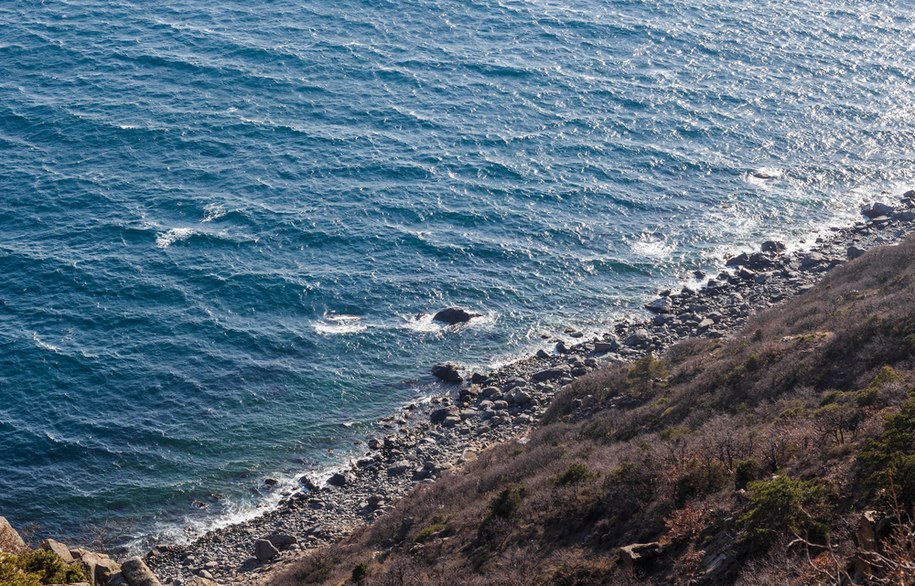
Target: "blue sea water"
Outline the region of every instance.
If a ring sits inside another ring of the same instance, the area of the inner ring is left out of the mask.
[[[0,11],[0,515],[69,540],[103,530],[121,544],[184,539],[215,525],[242,518],[277,499],[262,482],[344,463],[353,441],[372,432],[377,419],[437,390],[427,374],[430,364],[447,359],[482,369],[532,351],[569,326],[596,331],[695,269],[715,270],[725,253],[775,237],[799,246],[819,229],[854,219],[859,204],[915,183],[915,20],[910,2],[779,0],[448,0],[44,1],[6,0]],[[447,332],[430,321],[431,312],[456,304],[485,314],[472,326]]]

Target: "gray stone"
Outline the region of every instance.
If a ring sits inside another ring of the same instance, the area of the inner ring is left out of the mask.
[[[861,256],[865,253],[865,250],[853,245],[848,247],[846,251],[846,255],[848,260],[853,260]]]
[[[124,562],[121,567],[121,573],[129,586],[161,586],[161,584],[151,570],[141,558],[137,557],[131,557]]]
[[[669,313],[671,309],[671,304],[670,300],[666,297],[661,297],[645,305],[645,308],[652,312],[657,313]]]
[[[449,406],[433,410],[430,414],[430,421],[434,424],[440,424],[447,418],[451,416],[459,416],[459,411],[457,407],[453,406]]]
[[[630,572],[634,570],[637,564],[649,562],[657,557],[663,551],[663,547],[657,542],[640,544],[633,544],[626,546],[620,548],[620,560],[624,567]]]
[[[459,383],[463,381],[463,378],[459,372],[457,366],[451,363],[444,363],[442,364],[437,364],[432,367],[431,371],[434,376],[445,382],[452,383]]]
[[[877,202],[869,205],[864,206],[861,210],[861,213],[868,218],[873,219],[883,216],[887,216],[893,213],[894,208],[884,203]]]
[[[286,534],[275,533],[267,536],[266,539],[279,550],[281,551],[285,550],[298,543],[298,539],[294,536]]]
[[[619,348],[619,344],[615,339],[610,341],[600,341],[594,343],[594,352],[599,353],[616,352]]]
[[[41,549],[53,552],[55,554],[66,564],[74,563],[74,559],[70,552],[69,548],[65,545],[53,539],[48,538],[42,541],[40,545]]]
[[[27,546],[18,533],[9,523],[5,517],[0,517],[0,550],[9,553],[18,553],[27,550]]]
[[[566,369],[556,368],[550,368],[534,373],[530,378],[535,381],[545,381],[560,378],[566,375],[568,371]]]
[[[638,329],[630,335],[623,341],[625,345],[632,348],[643,348],[649,346],[653,340],[651,335],[646,329]]]
[[[186,586],[218,586],[217,582],[211,576],[207,577],[199,576],[195,576],[183,585]]]
[[[786,250],[786,246],[782,242],[770,240],[762,243],[761,248],[762,252],[779,254]]]
[[[329,486],[341,487],[347,485],[348,479],[346,475],[338,472],[333,474],[326,482]]]
[[[263,563],[271,560],[279,554],[279,550],[269,541],[265,539],[258,539],[254,545],[256,561]]]

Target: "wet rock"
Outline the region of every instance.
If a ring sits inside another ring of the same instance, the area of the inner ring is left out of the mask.
[[[326,482],[328,485],[336,487],[343,487],[348,483],[348,479],[346,475],[338,472],[333,474]]]
[[[269,541],[265,539],[258,539],[254,545],[256,561],[263,563],[271,560],[279,555],[279,550]]]
[[[784,243],[777,241],[770,240],[762,243],[761,247],[761,251],[767,253],[779,254],[785,251],[786,247]]]
[[[131,557],[124,562],[121,567],[121,573],[130,586],[161,586],[160,582],[142,559],[138,557]]]
[[[888,216],[892,214],[895,209],[891,206],[881,202],[877,202],[872,204],[866,205],[861,209],[861,213],[866,217],[873,220],[874,219],[883,216]]]
[[[433,316],[433,320],[444,323],[449,325],[453,325],[470,321],[472,318],[482,316],[478,313],[473,313],[461,308],[451,307],[439,311]]]
[[[434,376],[445,382],[452,383],[459,383],[463,381],[463,378],[459,372],[457,366],[451,363],[436,364],[432,367],[431,371]]]

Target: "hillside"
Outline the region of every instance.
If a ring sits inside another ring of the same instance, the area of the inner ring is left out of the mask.
[[[688,339],[659,355],[599,370],[577,379],[556,397],[539,426],[525,438],[497,445],[433,483],[419,485],[390,512],[338,544],[315,550],[266,581],[280,586],[298,584],[720,584],[915,583],[915,540],[911,515],[915,502],[915,241],[911,236],[899,246],[878,248],[833,270],[809,291],[753,317],[744,328],[718,339]]]

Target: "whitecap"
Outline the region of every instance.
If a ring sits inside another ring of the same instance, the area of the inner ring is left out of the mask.
[[[174,228],[162,233],[157,233],[156,246],[163,249],[168,247],[175,242],[176,242],[186,239],[194,234],[194,230],[190,228]]]
[[[762,167],[748,173],[745,178],[747,182],[756,185],[767,185],[782,178],[783,176],[783,172],[776,168],[766,167]]]
[[[360,317],[351,315],[338,315],[324,315],[323,321],[313,322],[313,327],[317,333],[325,335],[335,335],[357,333],[365,330],[368,327],[362,322]]]
[[[670,257],[676,249],[675,245],[657,237],[655,235],[643,233],[630,247],[633,253],[640,256],[655,259],[666,259]]]
[[[228,211],[223,206],[213,203],[214,204],[209,204],[204,207],[204,216],[201,222],[204,223],[211,222],[225,215]]]

